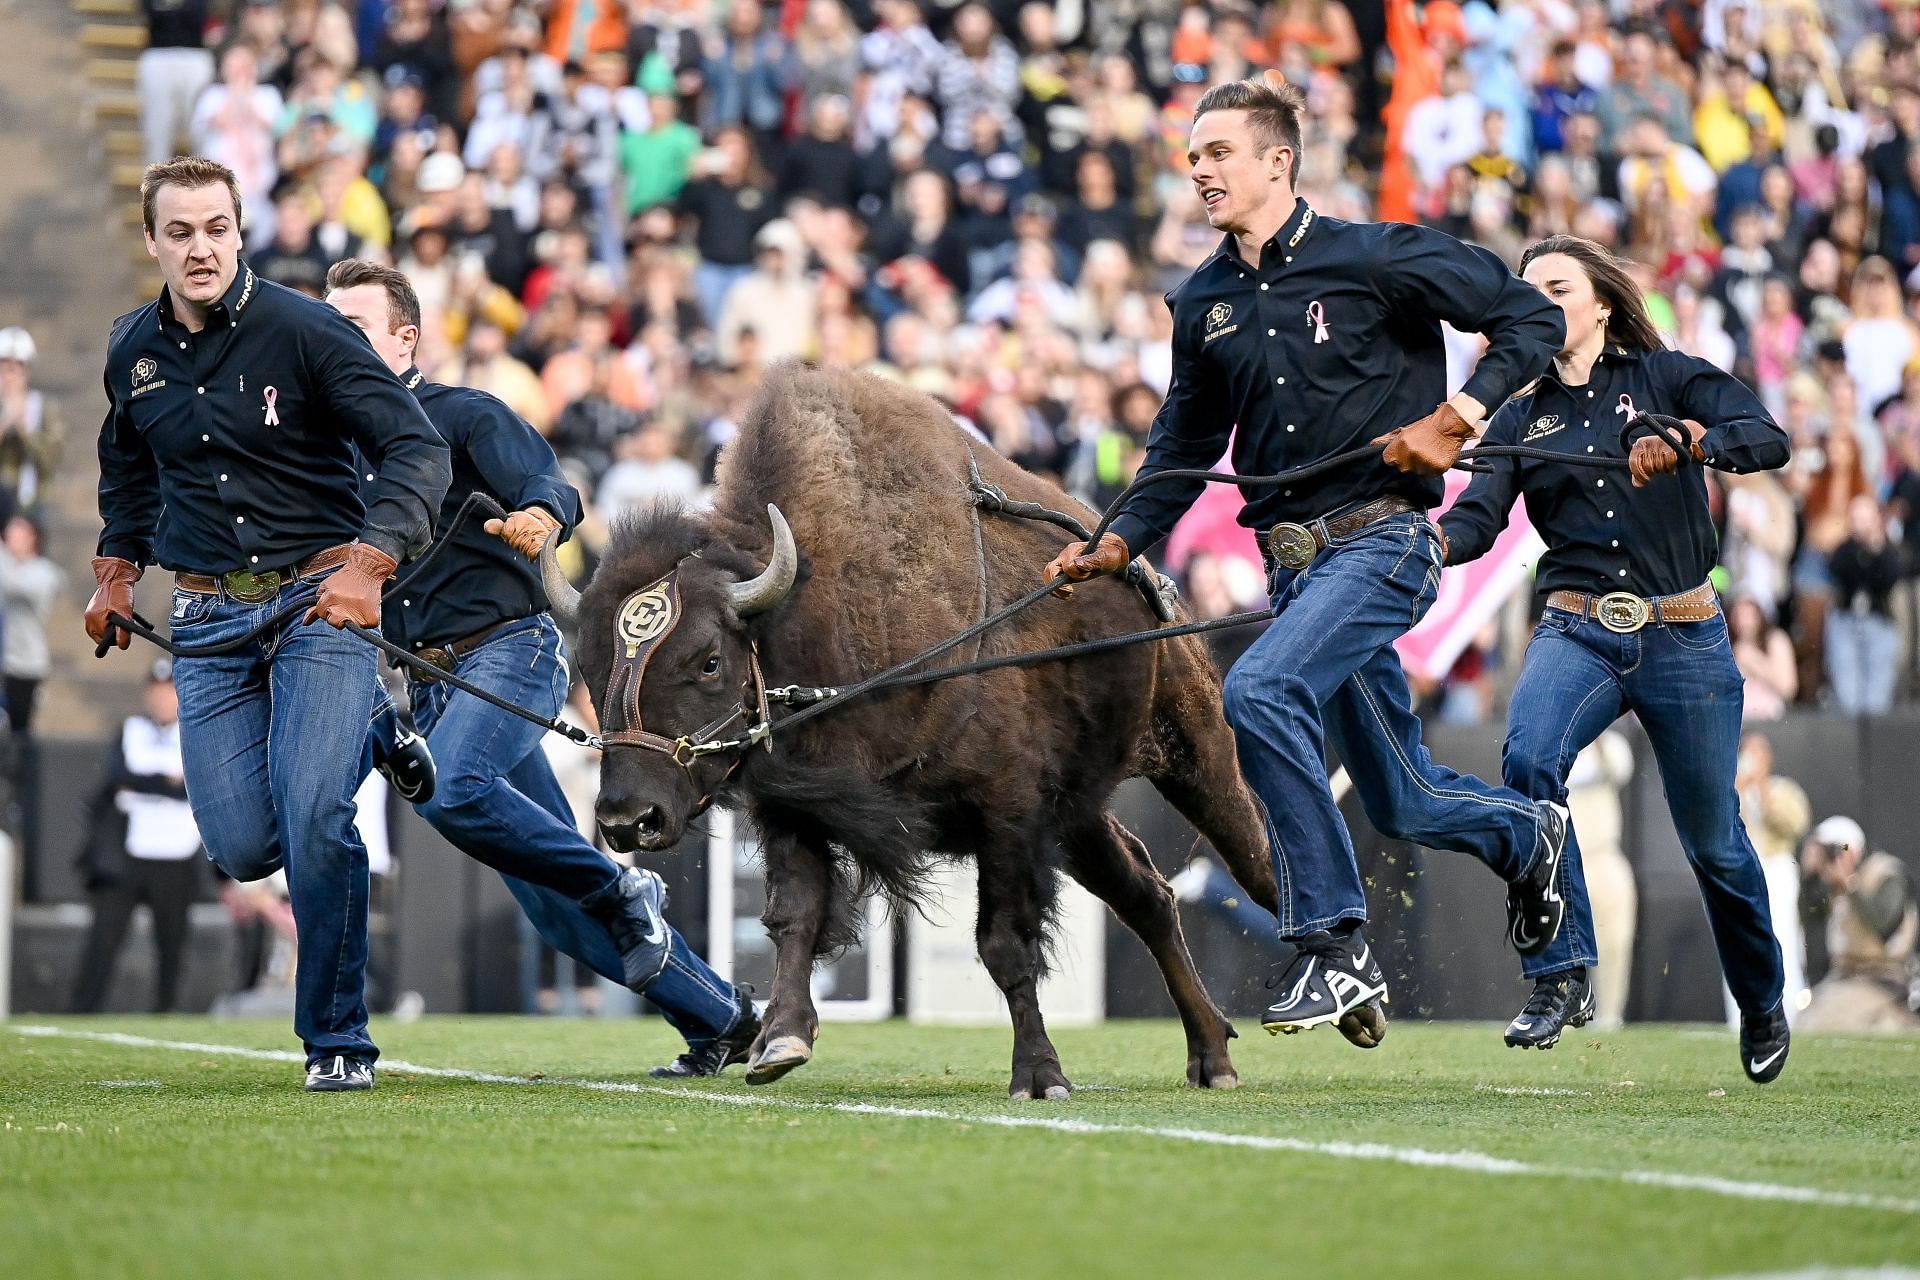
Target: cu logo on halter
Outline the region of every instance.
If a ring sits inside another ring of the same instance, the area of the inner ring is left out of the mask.
[[[622,608],[617,621],[617,630],[626,647],[626,656],[631,659],[637,656],[641,646],[660,637],[669,627],[673,619],[673,605],[665,582],[646,589],[631,597]]]

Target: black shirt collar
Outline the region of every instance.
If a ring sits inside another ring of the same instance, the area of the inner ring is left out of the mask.
[[[249,265],[242,259],[234,280],[221,298],[208,308],[208,319],[223,311],[235,321],[257,292],[257,278]],[[170,288],[164,284],[158,302],[158,318],[163,323],[179,323],[175,314]]]
[[[1609,364],[1638,364],[1650,353],[1636,348],[1630,348],[1620,344],[1610,344],[1595,361],[1594,369]],[[1541,380],[1550,382],[1564,390],[1568,390],[1567,385],[1559,378],[1556,366],[1550,365],[1547,371],[1541,375]]]
[[[416,365],[412,365],[399,376],[404,386],[417,394],[420,388],[425,382],[425,375]]]
[[[1294,209],[1287,221],[1262,247],[1262,261],[1254,265],[1262,267],[1280,262],[1300,245],[1321,218],[1303,198],[1296,197]],[[1237,238],[1229,232],[1223,238],[1215,253],[1204,265],[1211,265],[1214,261],[1225,260],[1232,265],[1242,265],[1237,250]]]

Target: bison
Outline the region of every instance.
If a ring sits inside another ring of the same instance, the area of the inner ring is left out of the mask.
[[[1006,998],[1015,1034],[1009,1094],[1016,1099],[1065,1098],[1071,1091],[1036,1002],[1059,871],[1103,900],[1152,952],[1186,1029],[1189,1085],[1219,1088],[1238,1084],[1226,1042],[1235,1032],[1205,991],[1182,934],[1173,894],[1139,840],[1107,811],[1112,790],[1126,777],[1144,776],[1207,837],[1255,901],[1277,905],[1263,815],[1238,770],[1216,670],[1196,636],[1058,662],[975,675],[853,699],[763,743],[743,741],[768,716],[766,691],[774,684],[845,686],[956,635],[1038,584],[1038,573],[1068,536],[1055,525],[976,510],[971,485],[980,478],[1015,499],[1093,517],[1064,493],[969,438],[931,398],[867,374],[785,365],[770,371],[722,456],[712,511],[651,510],[619,522],[593,579],[579,592],[543,557],[554,606],[579,624],[579,659],[607,737],[595,816],[612,845],[625,851],[666,849],[716,797],[751,820],[762,842],[769,896],[763,920],[777,951],[764,1026],[748,1057],[748,1083],[772,1081],[810,1059],[819,1028],[808,981],[815,961],[854,941],[861,896],[875,890],[912,905],[933,857],[972,857],[978,868],[977,954]],[[1153,611],[1137,590],[1111,578],[1078,585],[1071,600],[1047,598],[947,659],[1029,651],[1156,625]],[[735,743],[703,755],[698,743]]]

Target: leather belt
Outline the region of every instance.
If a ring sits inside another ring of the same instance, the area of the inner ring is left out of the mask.
[[[1351,536],[1367,526],[1395,515],[1419,510],[1414,504],[1402,497],[1388,495],[1337,516],[1318,518],[1305,524],[1286,522],[1276,524],[1259,536],[1266,553],[1285,568],[1297,570],[1306,568],[1320,551],[1337,539]]]
[[[1597,596],[1573,590],[1556,591],[1547,598],[1546,607],[1598,620],[1602,626],[1615,633],[1626,634],[1638,631],[1650,621],[1660,624],[1703,622],[1721,613],[1717,592],[1709,581],[1687,591],[1662,597],[1643,598],[1626,592],[1615,592]]]
[[[427,647],[414,651],[416,656],[443,671],[452,672],[458,661],[480,647],[504,628],[522,619],[514,618],[498,621],[444,646]],[[435,678],[410,668],[411,677],[422,682],[430,682]]]
[[[255,604],[271,599],[284,585],[337,567],[345,562],[354,542],[328,548],[288,568],[266,571],[238,570],[219,575],[206,575],[188,572],[176,572],[175,584],[178,589],[198,594],[223,595],[242,603]]]

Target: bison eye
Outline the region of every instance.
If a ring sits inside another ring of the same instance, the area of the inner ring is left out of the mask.
[[[711,677],[719,674],[721,667],[720,657],[717,652],[709,655],[701,670],[701,676],[706,677]]]

